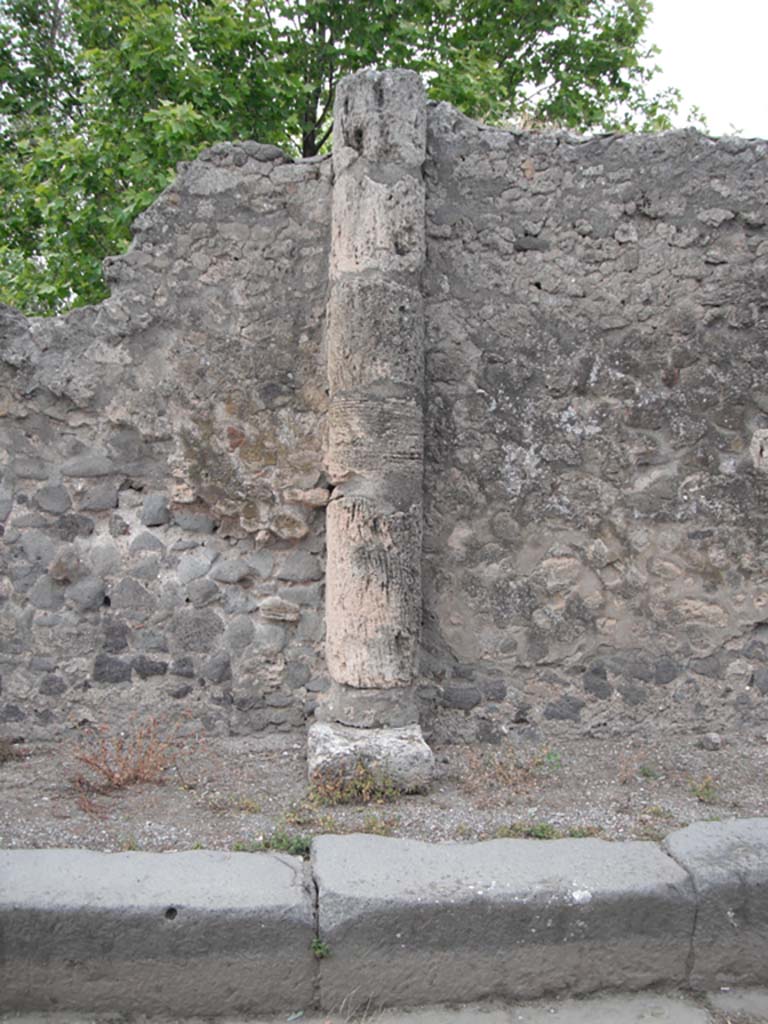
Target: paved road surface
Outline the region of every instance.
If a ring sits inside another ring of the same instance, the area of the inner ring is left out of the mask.
[[[327,1015],[284,1014],[270,1019],[221,1018],[218,1024],[359,1024],[768,1024],[768,989],[722,991],[700,1000],[653,994],[608,996],[592,999],[559,1001],[553,1000],[521,1005],[482,1004],[457,1008],[433,1007],[407,1011],[387,1011],[350,1017],[343,1012]],[[121,1024],[128,1019],[118,1015],[61,1013],[57,1014],[40,1014],[0,1015],[0,1020],[6,1024]],[[204,1024],[201,1020],[186,1019],[167,1020],[163,1024]],[[131,1024],[147,1024],[147,1017],[131,1017]]]

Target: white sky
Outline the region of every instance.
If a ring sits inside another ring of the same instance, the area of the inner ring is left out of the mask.
[[[697,105],[706,117],[709,135],[738,134],[748,137],[768,138],[768,0],[653,0],[654,12],[645,37],[662,51],[656,61],[664,71],[655,81],[660,85],[674,85],[682,91],[684,103]],[[680,118],[680,127],[685,123],[685,116]]]

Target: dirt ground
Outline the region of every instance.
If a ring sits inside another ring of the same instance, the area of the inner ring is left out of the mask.
[[[59,741],[0,745],[0,847],[81,847],[99,850],[259,849],[265,845],[300,852],[309,837],[318,833],[369,832],[435,841],[471,841],[500,836],[560,837],[592,835],[613,839],[657,839],[692,821],[768,815],[768,742],[765,737],[724,737],[720,750],[701,749],[701,737],[680,735],[649,741],[638,738],[569,740],[550,745],[540,740],[517,740],[500,747],[452,745],[436,749],[437,777],[428,793],[391,800],[380,797],[364,805],[324,804],[307,784],[304,734],[290,733],[241,738],[186,738],[180,750],[157,733],[145,741],[139,757],[158,770],[160,782],[108,787],[101,776],[79,758],[83,753],[98,765],[114,755],[114,737],[105,736],[103,747],[78,735]],[[130,762],[136,751],[125,749],[122,760]]]

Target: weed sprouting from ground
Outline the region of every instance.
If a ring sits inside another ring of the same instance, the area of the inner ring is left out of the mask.
[[[557,828],[548,822],[535,822],[533,823],[516,823],[512,825],[499,828],[496,833],[496,838],[527,838],[545,840],[561,838],[561,834]]]
[[[384,836],[392,836],[399,823],[399,818],[394,815],[378,815],[374,813],[367,813],[364,818],[359,830],[368,834]]]
[[[74,754],[76,760],[90,771],[92,777],[78,776],[74,781],[81,793],[95,792],[103,794],[139,783],[162,784],[168,770],[173,767],[178,768],[178,757],[187,751],[189,739],[181,735],[182,722],[166,725],[153,716],[140,720],[134,720],[125,730],[114,732],[107,725],[89,727],[83,736]]]
[[[692,780],[690,786],[691,793],[696,797],[699,802],[706,804],[712,804],[717,802],[718,798],[718,793],[716,781],[710,774],[699,780]]]
[[[603,835],[602,830],[595,826],[577,826],[562,830],[548,822],[518,822],[508,826],[503,826],[496,831],[494,838],[525,838],[543,840],[550,840],[566,838],[598,838]]]
[[[462,788],[478,800],[478,806],[495,805],[501,799],[508,803],[512,803],[515,797],[535,787],[544,775],[556,779],[563,767],[562,757],[557,751],[547,748],[527,753],[520,752],[511,742],[494,749],[481,751],[469,748],[465,755],[465,762],[461,775]]]
[[[249,842],[239,841],[233,844],[233,852],[282,852],[305,858],[309,856],[311,845],[311,837],[306,835],[292,834],[278,827],[271,834]]]

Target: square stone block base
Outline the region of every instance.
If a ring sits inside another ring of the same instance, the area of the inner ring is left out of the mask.
[[[416,724],[393,728],[363,729],[326,722],[314,722],[308,730],[308,771],[310,782],[322,785],[342,787],[351,783],[363,773],[380,784],[405,793],[424,790],[430,783],[434,770],[434,755],[423,737],[421,727]]]

